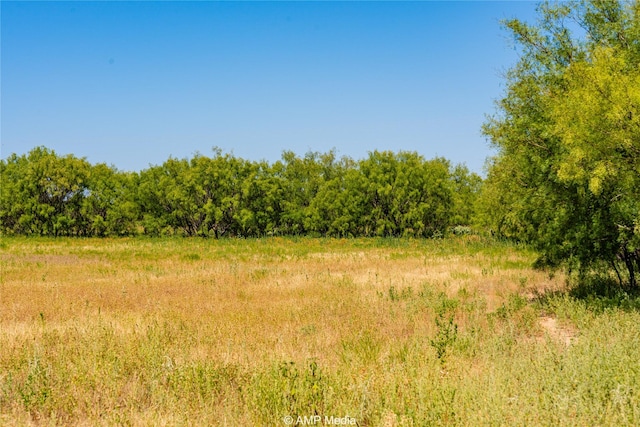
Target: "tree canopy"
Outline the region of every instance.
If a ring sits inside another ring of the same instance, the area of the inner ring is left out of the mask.
[[[281,160],[274,163],[248,161],[215,149],[212,156],[196,155],[190,159],[170,158],[161,165],[152,166],[138,173],[124,173],[104,164],[93,165],[72,155],[60,156],[45,147],[37,147],[24,156],[12,155],[0,162],[0,231],[5,234],[67,236],[170,235],[223,237],[234,236],[304,235],[350,237],[354,236],[403,236],[428,237],[447,234],[453,226],[470,224],[481,178],[462,165],[454,166],[442,158],[427,160],[413,152],[371,152],[366,159],[356,161],[345,157],[338,159],[334,153],[308,153],[302,157],[284,151]]]
[[[605,265],[617,273],[620,282],[636,286],[636,276],[640,268],[640,2],[634,1],[591,0],[576,2],[543,3],[539,7],[539,21],[532,25],[516,19],[505,22],[521,52],[520,61],[506,74],[507,94],[498,102],[496,114],[485,123],[484,131],[499,153],[490,162],[481,202],[485,220],[499,234],[533,243],[541,253],[540,263],[554,266],[566,264],[583,272]]]

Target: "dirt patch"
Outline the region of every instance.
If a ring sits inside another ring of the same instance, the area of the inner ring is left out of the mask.
[[[548,316],[544,316],[539,319],[539,324],[548,335],[554,340],[562,343],[566,346],[569,346],[575,338],[578,332],[574,329],[565,325],[560,325],[556,318],[550,317]]]

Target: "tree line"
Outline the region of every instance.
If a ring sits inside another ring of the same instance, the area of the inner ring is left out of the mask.
[[[105,164],[91,164],[85,159],[69,155],[62,156],[45,147],[38,147],[23,155],[14,154],[0,161],[0,231],[6,235],[73,236],[171,235],[225,237],[254,237],[274,235],[300,235],[346,237],[369,236],[394,236],[429,237],[447,234],[456,226],[470,225],[482,179],[462,165],[453,166],[443,158],[428,160],[414,152],[371,151],[367,158],[357,161],[347,157],[338,158],[334,152],[322,153],[311,152],[301,157],[291,152],[284,152],[281,159],[272,164],[265,161],[249,161],[215,149],[212,156],[198,155],[188,159],[170,158],[161,165],[152,166],[140,172],[124,172]]]
[[[583,276],[596,270],[616,277],[620,284],[637,288],[640,272],[640,0],[584,0],[540,3],[537,22],[529,23],[516,19],[503,21],[521,55],[518,63],[506,73],[506,94],[497,102],[497,112],[484,123],[483,131],[497,152],[488,162],[486,180],[441,158],[426,160],[415,152],[371,152],[367,158],[357,161],[329,153],[309,153],[302,157],[286,151],[276,163],[247,161],[216,150],[211,157],[197,155],[190,159],[172,159],[138,173],[123,173],[103,164],[94,165],[73,156],[60,156],[41,146],[22,156],[13,155],[0,162],[0,232],[5,234],[95,236],[146,234],[150,235],[229,236],[300,235],[323,236],[402,236],[431,237],[464,230],[469,224],[491,231],[494,235],[531,244],[539,253],[538,266],[565,266]]]

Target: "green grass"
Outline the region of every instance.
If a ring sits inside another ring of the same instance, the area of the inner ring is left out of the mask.
[[[0,248],[0,425],[285,425],[285,417],[352,417],[360,426],[431,425],[639,425],[640,417],[640,305],[637,298],[608,288],[608,293],[594,292],[595,288],[566,288],[563,276],[530,269],[536,254],[521,246],[464,236],[445,240],[377,239],[266,239],[244,240],[166,239],[49,239],[3,238]]]

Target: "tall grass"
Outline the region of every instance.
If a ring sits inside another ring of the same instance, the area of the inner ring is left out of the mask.
[[[0,425],[286,425],[284,421],[340,419],[364,425],[640,425],[640,317],[635,304],[594,309],[594,298],[580,298],[564,287],[564,277],[530,269],[535,255],[523,247],[466,236],[446,240],[370,239],[340,240],[308,238],[239,240],[170,239],[4,239],[0,251]]]

